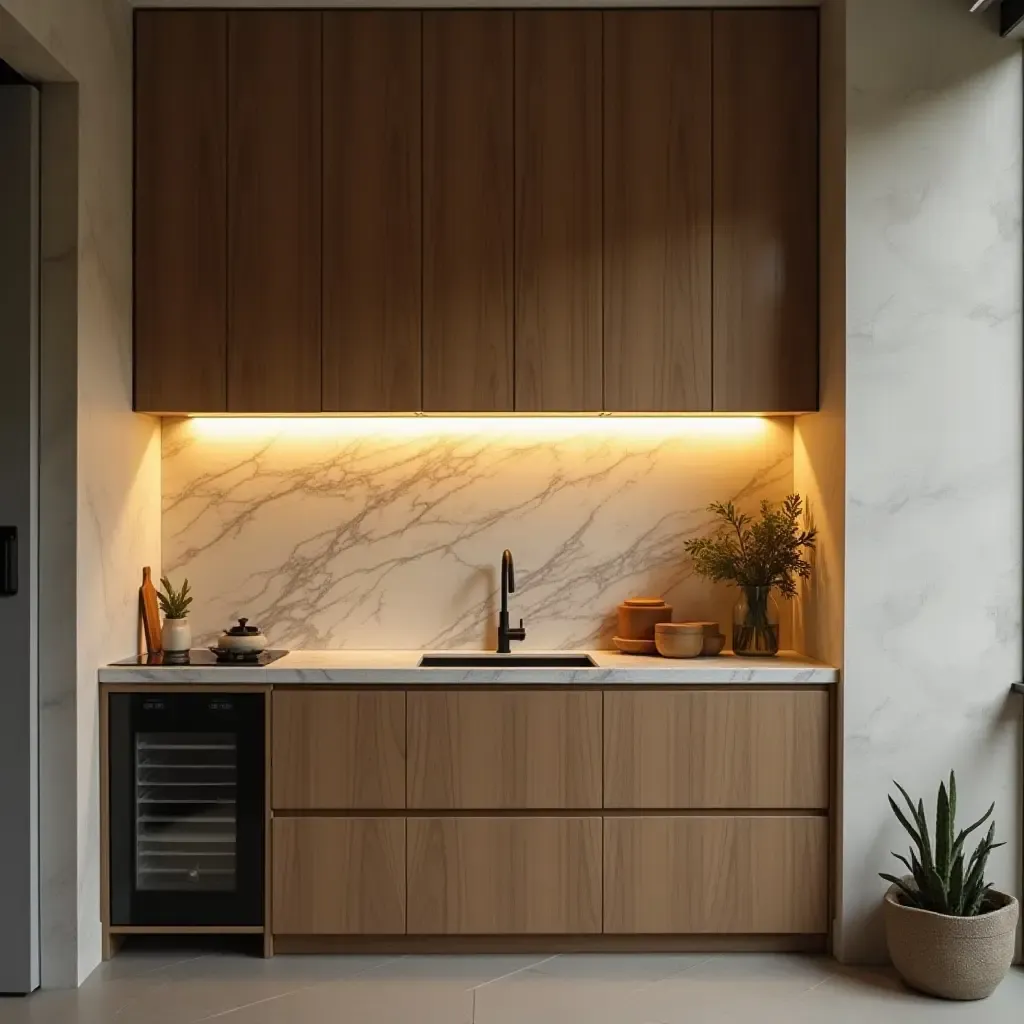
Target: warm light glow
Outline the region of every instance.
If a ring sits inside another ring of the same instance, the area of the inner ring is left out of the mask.
[[[188,421],[196,437],[215,439],[250,439],[263,437],[332,438],[383,437],[388,438],[475,435],[489,437],[523,437],[560,439],[579,436],[663,439],[672,437],[731,438],[754,438],[764,433],[766,420],[755,416],[594,416],[522,416],[260,417],[194,417]]]

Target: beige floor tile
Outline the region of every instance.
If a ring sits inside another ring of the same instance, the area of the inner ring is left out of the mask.
[[[562,956],[548,960],[501,981],[478,988],[474,994],[475,1024],[630,1024],[634,1024],[643,1013],[637,994],[666,978],[677,977],[706,960],[704,956],[682,955],[671,956],[602,954]]]
[[[425,977],[409,980],[398,978],[380,978],[367,975],[325,984],[247,1006],[216,1018],[206,1024],[472,1024],[472,990],[448,979],[434,980]]]
[[[1014,968],[990,999],[970,1003],[938,1001],[909,990],[892,971],[847,968],[839,967],[834,976],[824,984],[806,993],[788,1007],[787,1016],[777,1018],[789,1024],[819,1024],[823,1021],[833,1024],[941,1024],[944,1020],[956,1024],[1007,1024],[1024,1022],[1024,969]]]
[[[583,956],[279,957],[272,960],[226,955],[186,956],[125,954],[104,966],[77,992],[41,992],[31,997],[0,999],[0,1024],[284,1024],[937,1024],[1022,1024],[1024,1020],[1024,970],[1017,968],[990,1000],[969,1004],[936,1002],[906,990],[891,972],[843,968],[824,958],[748,955],[701,957],[590,955]]]
[[[679,975],[656,983],[638,992],[636,997],[643,1019],[671,1024],[730,1024],[755,1020],[759,1021],[777,1005],[789,1003],[830,978],[835,969],[835,962],[823,957],[747,954],[714,956]]]

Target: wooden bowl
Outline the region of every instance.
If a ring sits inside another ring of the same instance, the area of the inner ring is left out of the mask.
[[[654,626],[659,623],[670,621],[674,611],[661,598],[630,598],[618,606],[618,636],[623,639],[654,641]]]
[[[623,653],[638,655],[648,655],[655,656],[658,652],[654,640],[640,640],[618,637],[614,637],[613,642],[616,648]]]
[[[725,636],[721,631],[718,623],[709,621],[701,622],[680,623],[681,626],[699,627],[703,628],[704,644],[701,654],[705,656],[716,656],[722,652],[725,642]]]
[[[724,633],[719,632],[715,634],[705,634],[703,648],[701,652],[703,656],[715,656],[720,655],[725,646],[726,638]]]
[[[655,643],[658,653],[667,658],[693,658],[700,655],[704,647],[705,639],[703,624],[681,623],[670,623],[666,622],[655,625]]]

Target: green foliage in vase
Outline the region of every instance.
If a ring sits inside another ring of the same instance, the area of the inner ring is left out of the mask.
[[[685,550],[692,557],[695,573],[716,582],[731,582],[743,587],[774,587],[788,599],[796,595],[796,579],[810,577],[811,565],[803,556],[803,551],[814,547],[818,530],[803,523],[803,504],[799,494],[791,494],[778,506],[764,499],[760,506],[760,520],[739,512],[733,503],[713,503],[707,507],[719,522],[713,536],[686,542]]]
[[[955,774],[950,772],[948,791],[945,783],[940,783],[937,801],[934,846],[930,834],[922,799],[915,805],[903,787],[896,783],[910,811],[910,820],[891,795],[888,799],[894,814],[910,835],[917,849],[910,848],[910,860],[900,854],[891,854],[907,867],[913,878],[913,883],[890,874],[880,873],[880,877],[897,886],[900,891],[900,900],[904,905],[945,915],[968,917],[986,913],[994,909],[990,902],[989,891],[993,886],[984,879],[988,857],[991,851],[1006,844],[994,842],[995,824],[991,824],[987,834],[969,858],[965,860],[964,843],[967,836],[981,826],[993,812],[994,802],[978,821],[957,833],[955,828],[956,798]]]
[[[189,581],[185,579],[180,589],[175,589],[166,576],[161,578],[161,589],[158,593],[158,600],[165,617],[173,619],[179,619],[187,617],[188,609],[192,602]]]

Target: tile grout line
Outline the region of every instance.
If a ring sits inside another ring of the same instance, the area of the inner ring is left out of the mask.
[[[813,985],[799,993],[796,999],[802,999],[822,986],[834,980],[839,975],[832,973],[834,974],[829,974]]]
[[[472,986],[470,990],[474,993],[474,1008],[475,1006],[475,994],[477,990],[482,988],[502,981],[524,972],[535,968],[558,958],[560,954],[555,954],[537,961],[527,964],[522,967],[501,976],[483,982],[476,986]]]
[[[193,1019],[188,1024],[199,1024],[203,1022],[220,1019],[236,1012],[291,996],[300,992],[312,990],[318,987],[358,978],[406,958],[402,956],[398,956],[339,978],[325,979],[308,984],[304,984],[280,993],[214,1013]]]
[[[671,981],[682,977],[687,973],[710,962],[716,958],[716,954],[712,954],[680,970],[640,985],[630,990],[629,995],[634,996],[638,993],[644,992],[668,981]]]

